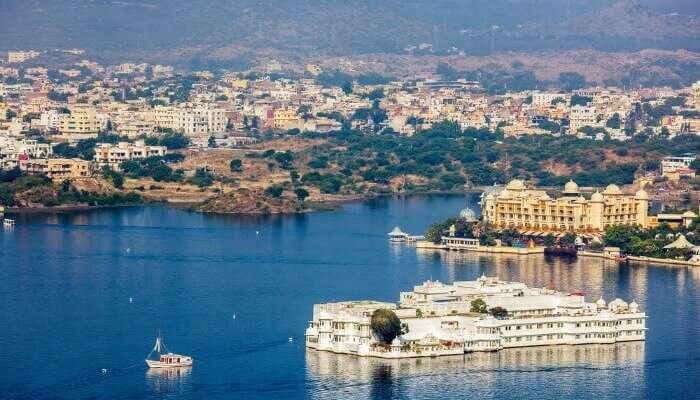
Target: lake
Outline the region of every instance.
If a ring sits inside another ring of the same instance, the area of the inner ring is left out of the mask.
[[[104,209],[66,213],[15,214],[16,227],[0,231],[0,398],[69,399],[154,399],[389,398],[432,399],[489,398],[509,399],[538,398],[627,399],[700,397],[700,269],[634,265],[626,266],[600,259],[554,260],[538,256],[521,257],[432,252],[388,243],[386,235],[396,224],[409,233],[421,234],[430,223],[457,214],[465,206],[478,209],[476,195],[425,195],[346,204],[336,211],[294,216],[243,217],[205,215],[167,207],[143,207]],[[431,278],[445,282],[475,279],[483,274],[585,294],[588,300],[635,299],[648,315],[648,341],[615,346],[544,347],[433,359],[383,361],[305,351],[303,336],[315,302],[366,299],[398,301],[399,292]],[[144,362],[160,329],[170,350],[195,357],[192,369],[149,372]]]

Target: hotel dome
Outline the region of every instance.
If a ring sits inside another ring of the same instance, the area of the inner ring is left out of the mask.
[[[523,181],[522,180],[514,179],[515,180],[511,180],[506,186],[507,191],[508,190],[521,191],[526,189],[526,187]]]
[[[604,195],[621,195],[622,193],[621,189],[617,185],[613,184],[611,184],[607,186],[603,192]]]
[[[563,194],[568,195],[578,195],[579,193],[579,186],[573,180],[569,180],[565,185],[564,187]]]

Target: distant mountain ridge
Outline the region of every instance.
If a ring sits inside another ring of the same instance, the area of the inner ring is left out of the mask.
[[[479,55],[495,52],[593,48],[606,51],[630,51],[647,48],[700,50],[700,21],[696,15],[669,15],[629,0],[269,0],[211,0],[203,1],[181,0],[4,0],[0,17],[0,49],[78,47],[114,55],[182,51],[182,57],[226,60],[242,56],[251,57],[266,53],[282,53],[294,55],[323,54],[402,53],[406,47],[426,43],[435,53],[458,52]]]

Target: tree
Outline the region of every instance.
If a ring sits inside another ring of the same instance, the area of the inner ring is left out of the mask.
[[[592,98],[590,97],[577,95],[573,95],[571,98],[570,105],[573,106],[577,105],[584,106],[588,105],[592,100]]]
[[[376,309],[371,316],[370,326],[373,333],[379,341],[384,343],[389,344],[402,333],[402,328],[400,320],[393,310],[386,309]]]
[[[184,148],[188,146],[190,142],[189,138],[188,138],[181,133],[167,133],[161,137],[159,141],[159,145],[166,146],[170,150],[176,149],[180,149]]]
[[[351,81],[347,81],[349,82],[345,82],[341,87],[342,91],[346,94],[348,94],[352,93],[353,89],[353,85]]]
[[[544,238],[544,244],[546,247],[550,247],[554,246],[556,242],[556,238],[550,233],[551,234],[547,234]]]
[[[299,200],[303,202],[309,196],[309,192],[306,189],[302,188],[296,188],[294,191],[295,194]]]
[[[275,161],[279,164],[281,168],[285,169],[289,169],[294,158],[293,153],[289,151],[284,151],[286,152],[279,152],[275,153],[273,157]]]
[[[563,90],[570,91],[580,89],[586,86],[586,80],[584,76],[578,73],[574,72],[563,72],[559,74],[558,82],[560,86]]]
[[[498,306],[497,306],[492,308],[488,311],[492,314],[491,315],[498,319],[502,319],[507,317],[508,313],[506,309],[502,307]]]
[[[265,190],[265,194],[269,196],[274,198],[278,198],[282,195],[284,191],[284,187],[280,185],[274,185],[267,187]]]
[[[487,305],[484,300],[479,298],[472,301],[471,304],[470,312],[475,313],[487,313]]]
[[[214,178],[206,169],[202,168],[198,168],[195,173],[188,181],[193,184],[198,186],[201,188],[213,185]]]
[[[242,161],[239,159],[232,159],[230,163],[230,168],[231,172],[238,172],[242,171]]]
[[[575,244],[576,238],[577,237],[575,233],[571,232],[567,232],[560,240],[561,244],[565,246],[571,246]]]
[[[621,125],[621,121],[620,117],[618,113],[615,113],[611,118],[607,120],[606,125],[606,127],[613,129],[620,129]]]
[[[295,170],[290,170],[289,173],[290,177],[290,181],[295,185],[297,184],[300,177],[299,173]]]
[[[208,147],[211,148],[216,148],[217,146],[216,141],[214,137],[215,136],[210,136],[208,140]]]
[[[449,227],[453,221],[448,221],[440,223],[434,223],[429,226],[425,234],[425,239],[438,245],[441,242],[443,234]]]

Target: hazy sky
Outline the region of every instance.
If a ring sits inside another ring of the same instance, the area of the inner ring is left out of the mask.
[[[658,9],[670,12],[674,11],[679,12],[691,13],[693,14],[700,15],[700,0],[640,0],[640,3],[647,5],[653,6]]]

